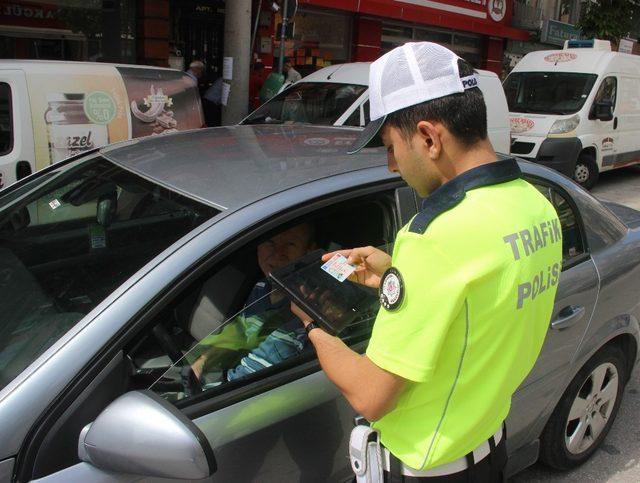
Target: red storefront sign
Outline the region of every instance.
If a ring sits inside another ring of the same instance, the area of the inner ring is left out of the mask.
[[[59,7],[55,5],[40,3],[12,1],[14,2],[4,2],[0,3],[0,25],[6,25],[30,27],[41,28],[66,28],[65,24],[59,20]]]
[[[518,40],[529,40],[529,35],[527,31],[510,27],[513,4],[513,0],[357,0],[299,0],[301,5],[310,5],[352,12],[408,22],[435,26],[470,32],[497,37],[508,38]]]

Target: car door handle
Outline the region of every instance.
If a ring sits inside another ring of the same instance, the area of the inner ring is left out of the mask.
[[[580,320],[585,314],[585,308],[582,306],[571,305],[564,308],[559,312],[557,317],[551,324],[551,328],[556,330],[560,330],[565,329],[571,326]]]
[[[614,130],[617,129],[618,123],[618,118],[616,117],[614,117],[613,128]]]

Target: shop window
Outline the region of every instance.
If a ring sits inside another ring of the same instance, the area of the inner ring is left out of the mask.
[[[293,59],[296,66],[310,66],[318,68],[335,63],[341,63],[350,61],[351,31],[351,17],[346,15],[304,9],[298,12],[295,19],[295,32],[293,42],[287,42],[286,54]]]
[[[452,34],[449,32],[442,32],[427,30],[419,29],[415,29],[415,40],[422,41],[427,41],[436,43],[446,46],[452,44]]]

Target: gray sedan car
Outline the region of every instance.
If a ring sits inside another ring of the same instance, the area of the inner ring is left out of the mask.
[[[352,478],[346,448],[355,413],[320,370],[315,354],[304,338],[296,338],[294,351],[265,354],[263,343],[277,334],[288,337],[286,317],[264,317],[271,295],[256,257],[257,248],[277,234],[304,223],[313,224],[315,245],[327,250],[371,244],[390,250],[397,230],[419,210],[420,200],[398,175],[387,171],[384,149],[369,149],[350,157],[345,152],[358,133],[347,128],[300,126],[234,126],[136,140],[108,147],[58,163],[0,192],[0,481],[84,482],[203,480],[210,481],[347,481]],[[563,267],[554,312],[539,362],[515,396],[507,424],[511,474],[541,458],[550,465],[564,470],[585,461],[603,440],[615,418],[625,386],[636,359],[639,336],[640,246],[639,213],[619,206],[606,207],[563,175],[522,161],[524,176],[549,198],[558,211],[563,231]],[[340,336],[358,352],[365,349],[376,311],[364,311]],[[263,363],[240,377],[229,377],[246,358]],[[209,368],[196,371],[196,361],[206,354]],[[258,287],[263,291],[261,298],[251,297]]]

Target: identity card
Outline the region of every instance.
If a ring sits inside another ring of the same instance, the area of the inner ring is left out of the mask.
[[[348,263],[347,259],[341,254],[336,254],[329,260],[321,266],[321,269],[333,277],[340,282],[343,282],[345,280],[355,271],[356,267]]]

